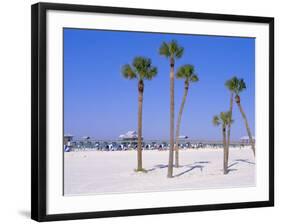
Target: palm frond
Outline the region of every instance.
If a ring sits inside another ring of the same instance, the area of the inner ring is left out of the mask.
[[[246,89],[246,85],[243,79],[239,79],[235,76],[225,82],[225,86],[232,92],[233,92],[238,95],[245,89]]]
[[[129,79],[133,79],[137,77],[135,72],[132,67],[128,64],[125,64],[122,68],[122,74],[125,78]]]
[[[172,40],[169,44],[169,48],[170,52],[174,57],[176,50],[177,52],[178,45],[176,40]]]
[[[193,73],[192,69],[193,69],[191,65],[187,64],[182,66],[181,66],[176,73],[176,77],[180,79],[188,79],[191,75],[192,71]]]
[[[151,59],[145,57],[141,57],[139,56],[134,58],[133,65],[136,71],[137,71],[138,77],[141,80],[145,79],[150,80],[154,77],[156,76],[157,72],[157,68],[152,66],[152,64]]]
[[[171,56],[169,48],[169,45],[165,42],[163,42],[160,47],[159,50],[159,54],[164,56],[169,57]]]
[[[198,75],[195,74],[191,76],[190,81],[193,82],[198,82],[199,80]]]
[[[223,124],[226,125],[232,124],[234,121],[232,119],[231,112],[229,111],[225,112],[221,112],[220,114],[220,118]]]
[[[157,74],[158,71],[156,67],[152,67],[148,68],[146,73],[145,73],[143,78],[149,80],[153,79]]]
[[[226,112],[221,112],[220,114],[220,118],[223,124],[226,124],[227,122],[227,116]]]
[[[219,126],[221,124],[224,126],[231,124],[235,121],[233,120],[232,119],[231,112],[229,111],[225,111],[227,112],[221,112],[220,114],[213,117],[213,123],[215,126]]]
[[[184,52],[184,48],[178,45],[177,41],[176,40],[172,40],[172,41],[168,43],[164,42],[162,44],[160,47],[159,52],[160,55],[163,55],[167,57],[172,57],[181,58]]]
[[[154,65],[153,67],[152,64],[151,59],[144,57],[138,56],[133,59],[133,61],[132,65],[127,64],[122,67],[122,73],[124,77],[128,79],[132,79],[136,78],[139,80],[143,80],[145,79],[150,80],[156,76],[157,74],[157,69]]]
[[[235,92],[239,85],[239,79],[235,76],[233,76],[233,77],[225,82],[225,85],[228,89],[229,90],[232,92]]]
[[[176,73],[176,78],[181,79],[186,79],[186,71],[185,66],[181,66],[180,69],[179,67]]]
[[[149,67],[150,67],[151,63],[151,60],[147,58],[139,56],[137,57],[135,57],[133,61],[133,66],[139,74],[140,73],[141,73]]]
[[[221,122],[220,123],[220,119],[218,115],[216,115],[214,116],[212,121],[213,125],[218,126],[219,126]]]
[[[181,58],[184,52],[184,48],[183,47],[179,47],[178,45],[178,48],[176,52],[175,53],[175,57],[177,58]]]
[[[169,44],[169,46],[170,54],[175,57],[178,58],[182,57],[184,50],[184,48],[178,45],[177,41],[176,40],[172,40]]]
[[[189,83],[190,82],[195,82],[199,81],[198,75],[194,73],[195,71],[194,66],[189,64],[187,64],[182,66],[178,69],[178,70],[176,74],[176,77],[180,79],[185,79],[185,82]]]
[[[246,82],[245,84],[244,79],[241,79],[239,80],[238,91],[241,92],[245,89],[246,89]]]

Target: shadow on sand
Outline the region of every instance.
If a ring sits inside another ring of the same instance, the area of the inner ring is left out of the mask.
[[[200,169],[201,173],[203,170],[204,167],[206,167],[200,164],[208,164],[211,162],[209,161],[199,161],[197,162],[192,163],[194,164],[190,164],[179,166],[179,168],[183,168],[185,167],[189,168],[184,171],[182,171],[182,172],[175,175],[174,176],[174,177],[178,177],[183,175],[195,169]],[[168,165],[161,164],[157,164],[159,165],[155,165],[153,168],[146,170],[149,172],[154,171],[158,169],[168,168]],[[199,164],[201,165],[198,165]],[[174,167],[175,169],[175,166]]]
[[[192,166],[193,165],[189,166],[185,166],[190,168],[178,174],[174,175],[174,177],[178,177],[183,175],[195,169],[200,169],[201,173],[203,170],[204,166],[200,165],[196,165]]]
[[[209,161],[198,161],[191,164],[184,165],[177,167],[180,168],[187,168],[187,169],[179,173],[174,175],[174,177],[178,177],[190,172],[193,170],[198,169],[202,172],[204,167],[205,167],[205,164],[209,164],[211,162]],[[228,166],[228,168],[227,173],[236,171],[239,169],[231,168],[232,167],[233,167],[239,164],[240,163],[246,163],[248,164],[255,165],[255,163],[250,161],[246,159],[235,159],[233,163]],[[147,170],[147,172],[156,171],[154,170],[160,169],[164,169],[168,168],[168,165],[161,164],[157,164],[159,165],[156,165],[152,168]],[[175,165],[174,168],[176,168]]]
[[[237,159],[234,161],[242,162],[254,165],[256,164],[253,162],[248,161],[250,160],[244,159]]]
[[[146,170],[149,172],[153,171],[157,169],[161,169],[169,167],[167,166],[169,165],[157,164],[159,165],[155,165],[153,168]]]
[[[237,164],[241,163],[245,163],[253,165],[255,165],[255,163],[253,162],[248,161],[250,160],[244,159],[238,159],[234,160],[236,162],[234,162],[228,166],[227,174],[228,173],[233,171],[237,171],[239,169],[228,169],[230,168],[237,165]]]

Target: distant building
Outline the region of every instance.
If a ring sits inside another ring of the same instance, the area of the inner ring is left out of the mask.
[[[64,152],[68,152],[71,151],[71,147],[72,147],[71,143],[73,139],[73,135],[67,134],[66,135],[65,133],[63,142],[64,146]]]
[[[250,144],[250,140],[248,136],[244,136],[240,138],[240,143],[243,144],[247,145]],[[255,143],[255,137],[253,136],[252,138]]]
[[[188,138],[188,136],[187,136],[182,135],[178,137],[179,141],[179,143],[186,143]]]
[[[130,144],[127,146],[130,146],[134,148],[135,147],[136,147],[138,139],[138,136],[136,131],[128,131],[127,133],[123,134],[122,133],[119,137],[119,139],[121,139],[122,144]],[[142,139],[143,141],[143,138]]]
[[[65,134],[64,137],[64,145],[69,145],[71,141],[72,141],[74,136],[70,134]]]
[[[122,134],[118,137],[124,141],[136,141],[138,138],[137,132],[135,131],[129,131],[127,132],[128,133]]]

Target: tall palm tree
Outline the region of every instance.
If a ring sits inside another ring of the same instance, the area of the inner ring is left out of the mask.
[[[230,106],[229,110],[230,114],[230,119],[232,119],[233,104],[233,100],[235,88],[236,87],[238,82],[239,82],[238,78],[235,76],[225,82],[226,89],[227,88],[230,92]],[[231,127],[231,123],[228,124],[227,139],[227,146],[229,149],[230,141]],[[229,154],[227,154],[227,161],[228,163]]]
[[[176,127],[176,135],[175,154],[175,167],[179,167],[179,150],[178,148],[180,131],[180,127],[182,115],[187,96],[190,83],[195,82],[196,82],[199,80],[197,75],[195,74],[195,70],[193,65],[186,64],[186,65],[181,66],[178,70],[176,74],[176,77],[179,79],[183,79],[184,81],[184,93],[181,104],[178,116]]]
[[[243,118],[246,128],[246,129],[250,142],[254,156],[255,156],[255,144],[253,140],[251,132],[246,115],[242,107],[241,102],[240,93],[244,90],[246,89],[246,85],[243,79],[237,79],[235,82],[234,89],[233,91],[235,95],[235,101]]]
[[[227,156],[229,152],[229,148],[227,144],[226,135],[226,130],[227,126],[231,123],[233,123],[233,120],[231,119],[231,115],[229,110],[228,112],[221,112],[220,115],[217,115],[213,117],[213,123],[216,127],[217,126],[221,125],[222,127],[223,145],[224,150],[223,151],[223,173],[226,174],[227,174],[228,170],[228,161]]]
[[[157,68],[153,66],[152,65],[151,59],[143,57],[135,57],[133,61],[132,65],[127,64],[122,67],[122,73],[125,78],[130,79],[137,79],[138,81],[138,139],[137,160],[137,167],[136,171],[138,171],[145,172],[145,171],[142,166],[142,116],[143,100],[144,84],[144,80],[150,80],[154,78],[156,76],[157,72]]]
[[[164,42],[161,45],[159,50],[159,54],[169,59],[170,67],[170,144],[169,155],[168,168],[168,172],[167,177],[172,179],[173,175],[173,166],[174,136],[174,73],[175,59],[177,58],[181,58],[183,54],[184,50],[184,48],[178,45],[178,43],[174,40],[168,43]]]

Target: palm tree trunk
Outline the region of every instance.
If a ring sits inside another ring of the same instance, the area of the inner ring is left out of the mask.
[[[139,83],[139,88],[138,105],[138,142],[137,159],[137,171],[141,171],[143,170],[142,163],[142,116],[143,98],[143,83]],[[142,86],[140,89],[140,85]]]
[[[242,108],[241,103],[239,103],[237,102],[238,107],[244,120],[246,128],[250,142],[253,152],[253,153],[255,157],[255,143],[253,141],[252,136],[248,123],[246,115],[243,109]]]
[[[174,141],[174,60],[172,57],[170,60],[170,144],[169,155],[168,168],[168,172],[167,176],[168,178],[172,178],[173,176],[173,167]]]
[[[184,93],[180,108],[177,121],[176,128],[176,136],[175,153],[175,167],[179,167],[179,151],[178,146],[179,142],[180,128],[181,120],[184,107],[188,91],[188,86],[186,86],[184,90]]]
[[[231,123],[230,121],[228,125],[227,136],[227,163],[228,165],[229,155],[229,151],[230,139],[231,127]],[[233,95],[235,94],[231,93],[230,104],[230,110],[229,108],[230,114],[230,120],[232,120],[232,116],[233,104]]]
[[[224,147],[223,156],[223,173],[226,174],[227,174],[227,149],[226,134],[226,128],[224,124],[223,126],[223,131],[222,129],[223,135],[223,149]]]

